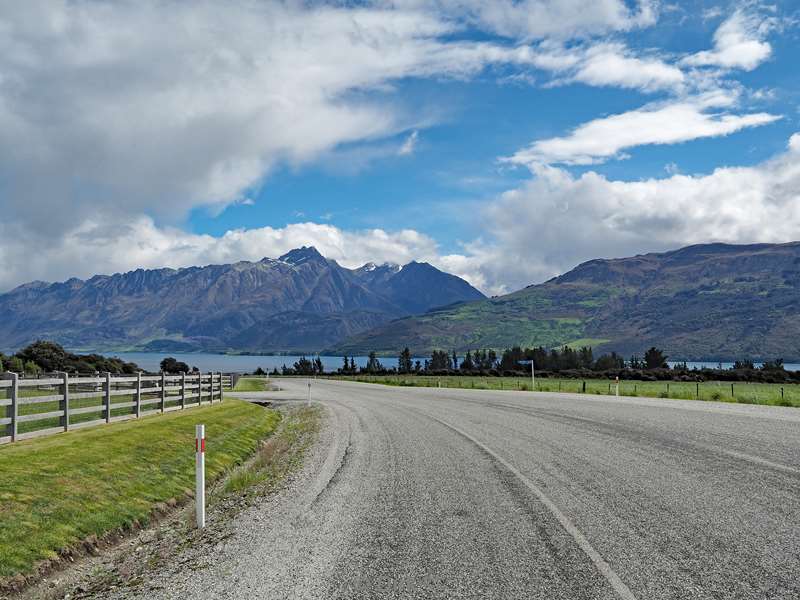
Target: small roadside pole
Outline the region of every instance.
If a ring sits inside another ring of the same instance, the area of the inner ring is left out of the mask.
[[[531,391],[535,391],[535,371],[534,362],[532,359],[529,361],[527,360],[519,361],[520,364],[530,364],[531,368]]]
[[[307,402],[308,406],[310,406],[311,400],[311,380],[308,380],[307,386],[308,388]]]
[[[195,494],[196,504],[196,517],[197,527],[201,529],[205,527],[205,436],[203,424],[196,424],[196,490]]]
[[[615,394],[618,398],[619,396],[619,389],[620,385],[619,376],[616,376],[615,381]]]

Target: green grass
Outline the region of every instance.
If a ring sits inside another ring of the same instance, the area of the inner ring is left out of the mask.
[[[244,392],[257,392],[266,390],[267,378],[242,377],[238,381],[233,391]]]
[[[621,381],[619,392],[621,396],[704,400],[782,406],[800,407],[800,385],[790,384],[734,383],[732,391],[731,382],[663,382]],[[456,376],[363,376],[347,377],[343,379],[398,386],[435,387],[469,389],[507,390],[529,391],[531,387],[530,377],[521,378]],[[585,384],[585,394],[615,395],[615,383],[605,379],[570,379],[536,378],[536,391],[575,393],[583,393]]]
[[[89,537],[147,522],[155,507],[172,499],[185,498],[194,487],[194,427],[198,422],[206,424],[207,450],[207,479],[212,481],[251,455],[261,440],[272,433],[281,419],[278,413],[242,401],[228,400],[220,404],[10,444],[0,447],[0,578],[31,572],[39,561],[55,558],[62,551]]]

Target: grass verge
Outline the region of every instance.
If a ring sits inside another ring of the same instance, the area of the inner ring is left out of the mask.
[[[189,496],[194,485],[194,424],[206,424],[207,446],[206,464],[208,481],[212,481],[253,454],[262,440],[273,432],[280,422],[280,414],[245,402],[230,399],[221,404],[31,440],[0,447],[0,583],[33,573],[86,539],[146,524],[158,507],[176,502]]]
[[[266,391],[267,380],[264,378],[254,378],[244,377],[239,379],[233,391],[244,392],[253,392]]]
[[[656,381],[650,382],[625,380],[620,382],[619,396],[701,400],[766,405],[800,407],[800,386],[793,384],[772,384],[736,382],[676,382]],[[531,381],[529,377],[522,378],[506,377],[397,375],[393,376],[359,376],[341,378],[343,380],[364,382],[398,386],[531,391]],[[600,395],[616,395],[615,383],[605,379],[574,379],[536,378],[536,391],[591,394]]]

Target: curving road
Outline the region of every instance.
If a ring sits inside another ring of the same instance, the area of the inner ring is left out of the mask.
[[[800,598],[800,410],[682,401],[629,399],[537,393],[389,387],[315,380],[312,397],[327,408],[327,425],[303,473],[283,494],[238,518],[233,536],[212,550],[211,567],[189,575],[165,575],[160,587],[163,598],[532,598],[555,599]],[[265,395],[290,401],[306,398],[306,381],[281,381],[284,391]]]

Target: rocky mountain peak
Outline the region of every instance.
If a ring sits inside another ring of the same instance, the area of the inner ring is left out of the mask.
[[[311,246],[303,246],[300,248],[294,249],[279,257],[280,261],[294,265],[297,265],[312,261],[315,262],[323,261],[327,260],[319,253],[315,247]]]

